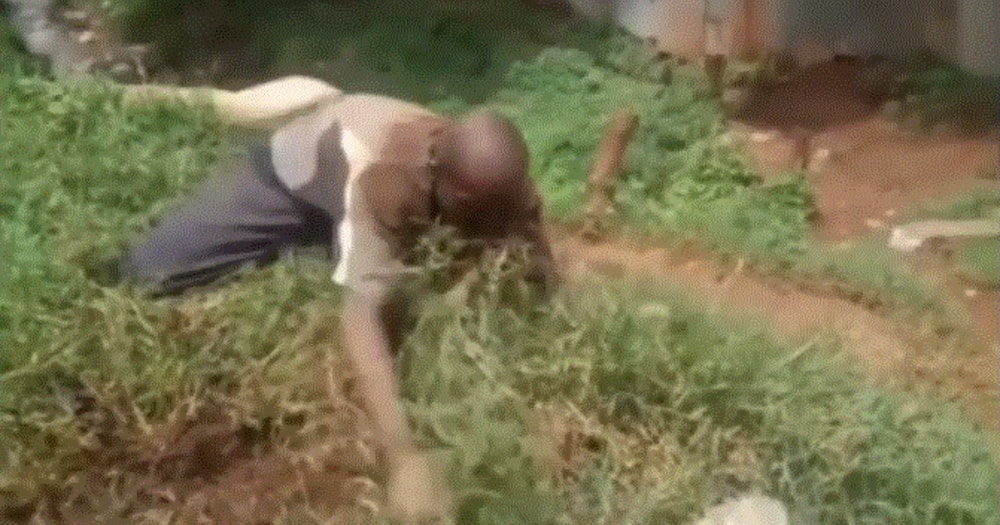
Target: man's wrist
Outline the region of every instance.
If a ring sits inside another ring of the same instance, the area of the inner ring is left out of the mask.
[[[385,448],[386,460],[391,470],[395,469],[404,464],[414,457],[420,455],[420,450],[412,444],[401,444],[394,446],[387,445]]]

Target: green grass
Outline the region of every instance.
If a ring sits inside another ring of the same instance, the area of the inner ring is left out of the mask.
[[[409,344],[415,361],[406,378],[406,392],[415,399],[417,420],[431,444],[449,446],[455,476],[471,495],[487,495],[462,500],[482,516],[509,516],[516,523],[657,523],[690,521],[709,502],[755,488],[785,500],[797,523],[988,523],[995,519],[995,469],[986,450],[950,410],[903,396],[888,395],[865,385],[834,357],[834,345],[821,337],[792,351],[778,346],[757,330],[705,317],[676,296],[661,296],[614,285],[594,283],[568,289],[551,304],[524,315],[525,304],[505,308],[498,296],[489,293],[471,309],[445,305],[424,317]],[[520,496],[530,482],[522,478],[536,451],[523,429],[540,411],[548,416],[541,427],[556,432],[553,441],[571,448],[557,462],[555,486],[547,490],[562,496],[562,505]],[[493,477],[502,472],[520,473],[513,487]]]
[[[307,74],[328,80],[347,91],[377,91],[425,103],[452,95],[471,101],[481,101],[494,91],[513,61],[531,57],[542,48],[557,43],[577,47],[594,45],[601,31],[577,20],[561,18],[543,10],[501,0],[482,0],[470,3],[420,3],[392,0],[381,2],[376,10],[364,2],[328,2],[245,0],[235,3],[182,0],[120,0],[116,1],[78,0],[101,8],[129,37],[141,41],[155,41],[166,62],[179,70],[198,63],[198,53],[191,53],[192,42],[201,48],[226,47],[219,35],[225,35],[231,42],[244,43],[250,52],[242,58],[270,76],[293,73]]]
[[[979,285],[994,288],[1000,287],[1000,246],[996,239],[981,239],[962,243],[956,255],[957,272],[961,277]]]
[[[963,131],[979,133],[996,129],[998,108],[1000,104],[1000,77],[973,74],[933,57],[918,53],[905,62],[906,77],[904,88],[906,97],[905,111],[917,118],[923,127],[928,128],[941,123],[950,124]]]
[[[996,523],[998,475],[984,441],[950,406],[868,387],[838,359],[834,340],[818,339],[795,349],[781,348],[758,329],[707,316],[678,297],[601,282],[575,284],[543,303],[517,284],[520,268],[517,254],[483,259],[473,281],[419,294],[422,309],[401,361],[407,406],[423,444],[441,449],[457,499],[460,523],[664,523],[690,519],[723,497],[756,487],[786,502],[795,518],[811,523]],[[0,231],[0,469],[0,514],[3,520],[53,522],[59,514],[85,516],[84,522],[115,522],[154,508],[180,511],[197,507],[197,501],[150,499],[143,487],[184,482],[189,473],[167,466],[186,428],[216,422],[256,452],[307,457],[318,442],[340,468],[379,480],[378,466],[360,459],[352,444],[364,438],[337,343],[339,293],[322,264],[296,259],[243,275],[222,286],[175,300],[153,300],[134,290],[107,282],[106,266],[168,206],[203,178],[211,162],[232,152],[212,115],[198,108],[122,109],[116,91],[98,82],[58,83],[16,69],[0,73]],[[716,199],[757,199],[762,210],[768,203],[756,191],[799,197],[797,188],[761,188],[725,151],[692,155],[695,187],[662,190],[669,202],[698,202],[712,210]],[[649,109],[696,122],[674,131],[700,138],[706,124],[649,95]],[[293,498],[287,504],[316,522],[333,522],[335,511],[324,503]],[[451,252],[433,252],[416,290],[434,288]],[[543,175],[567,200],[573,195],[572,182],[559,187],[554,176]],[[673,158],[651,146],[637,151],[671,163]],[[531,141],[535,149],[546,144],[540,123]],[[570,174],[573,155],[552,153]],[[581,146],[603,123],[580,129]],[[551,53],[539,60],[565,61]]]

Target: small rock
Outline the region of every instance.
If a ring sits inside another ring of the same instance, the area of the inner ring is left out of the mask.
[[[814,65],[831,61],[834,57],[835,53],[826,43],[811,39],[807,39],[798,42],[792,46],[791,53],[797,67],[801,69]]]
[[[896,212],[894,209],[889,209],[884,212],[885,217],[890,218],[895,216]]]
[[[45,25],[24,34],[24,42],[29,52],[36,55],[44,55],[46,56],[54,54],[62,48],[62,43],[65,39],[65,35],[53,26]]]
[[[742,108],[749,99],[750,93],[749,89],[730,87],[723,90],[722,103],[724,107],[731,111],[736,111]]]
[[[889,241],[889,246],[896,250],[906,252],[912,252],[918,248],[923,243],[923,239],[921,238],[908,235],[906,230],[901,228],[894,228]]]
[[[777,135],[777,133],[773,131],[767,131],[765,132],[761,131],[752,133],[750,137],[753,142],[760,143],[765,143],[775,139]]]
[[[952,126],[946,122],[940,122],[931,127],[930,134],[937,137],[942,137],[949,136],[955,133],[955,132]]]
[[[974,289],[966,289],[964,293],[966,297],[971,298],[969,299],[974,298],[978,295],[978,291]]]
[[[733,146],[737,143],[737,139],[735,131],[730,130],[730,131],[724,133],[719,137],[720,143],[726,146]]]
[[[843,56],[848,57],[857,56],[854,48],[848,40],[844,39],[839,39],[834,45],[834,51],[836,56]]]
[[[134,60],[144,60],[151,54],[151,46],[148,44],[130,44],[124,48],[125,53]]]
[[[868,218],[865,222],[866,226],[871,229],[876,230],[880,230],[885,228],[885,224],[881,220],[872,218]]]
[[[81,31],[77,36],[77,41],[83,44],[88,44],[94,42],[96,39],[96,35],[91,31]]]
[[[774,499],[758,495],[751,496],[744,496],[737,500],[732,500],[716,506],[707,511],[704,519],[698,521],[696,525],[788,525],[788,513],[782,503]]]
[[[811,155],[809,165],[809,170],[814,172],[822,170],[831,156],[831,150],[828,148],[819,148]]]

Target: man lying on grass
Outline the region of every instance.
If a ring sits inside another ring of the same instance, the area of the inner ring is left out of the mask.
[[[144,86],[129,88],[124,101],[134,104],[166,99],[205,99],[229,123],[276,130],[235,164],[218,170],[187,203],[168,213],[144,241],[129,248],[121,267],[125,276],[167,294],[212,281],[249,264],[267,263],[292,246],[321,243],[328,245],[335,267],[333,279],[348,289],[343,310],[347,356],[390,467],[389,509],[406,519],[447,514],[448,499],[425,455],[415,449],[398,397],[385,312],[390,291],[410,261],[419,237],[437,222],[454,228],[464,237],[497,244],[519,240],[533,244],[538,261],[528,277],[547,286],[553,281],[550,247],[543,232],[539,196],[527,175],[528,153],[520,132],[507,120],[486,112],[477,112],[457,123],[409,103],[376,95],[346,94],[318,80],[292,76],[237,92]]]

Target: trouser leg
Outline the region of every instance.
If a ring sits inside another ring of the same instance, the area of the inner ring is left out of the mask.
[[[122,263],[122,275],[126,278],[152,287],[155,293],[176,293],[193,286],[206,284],[245,266],[272,262],[283,251],[297,245],[329,243],[331,236],[331,218],[323,212],[291,196],[279,183],[270,168],[270,160],[266,148],[256,148],[248,157],[211,176],[189,201],[169,212],[144,240],[128,249]]]

